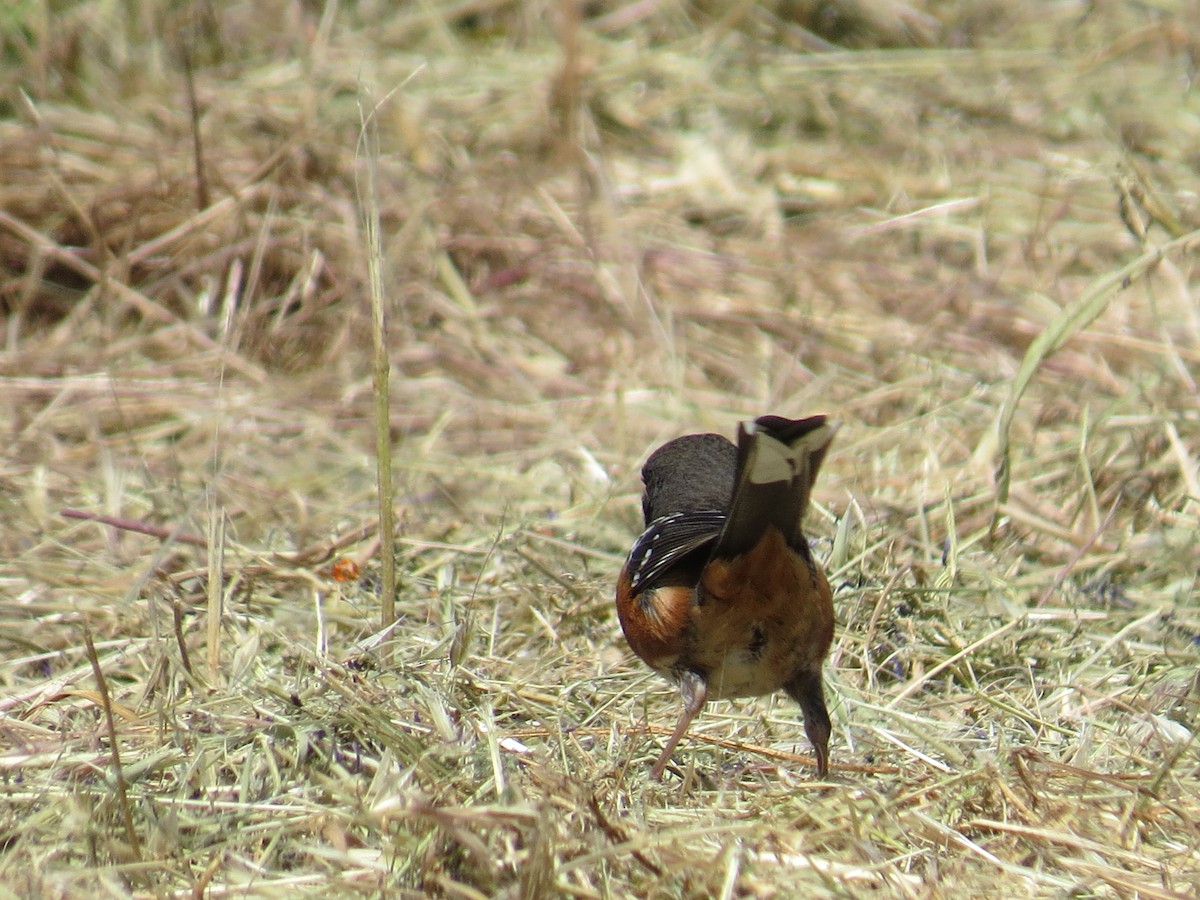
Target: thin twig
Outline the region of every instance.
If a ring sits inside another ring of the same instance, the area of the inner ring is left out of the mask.
[[[86,652],[95,677],[107,728],[110,745],[110,757],[112,763],[119,804],[124,822],[127,840],[135,859],[140,861],[142,857],[140,843],[135,825],[120,755],[119,742],[106,678],[102,670],[89,627],[85,623],[84,634]]]
[[[65,518],[92,521],[118,529],[147,535],[166,541],[171,541],[205,548],[209,545],[206,539],[197,535],[182,531],[178,526],[170,528],[151,524],[144,521],[106,515],[78,509],[68,508],[60,511],[60,515]]]

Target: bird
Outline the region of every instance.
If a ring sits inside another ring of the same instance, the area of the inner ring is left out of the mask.
[[[690,434],[669,441],[653,452],[642,467],[644,532],[635,541],[616,580],[616,608],[630,650],[656,672],[679,685],[683,712],[649,775],[659,782],[678,744],[708,700],[761,696],[784,690],[800,705],[820,780],[828,776],[831,722],[825,700],[822,667],[833,639],[834,613],[831,588],[801,528],[816,477],[838,426],[822,414],[794,420],[770,414],[738,425],[737,445],[720,434]]]

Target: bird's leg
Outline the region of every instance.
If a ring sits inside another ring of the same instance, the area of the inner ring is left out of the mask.
[[[825,779],[828,773],[828,744],[831,731],[831,721],[825,704],[821,671],[817,668],[803,670],[796,675],[785,685],[785,689],[799,704],[803,713],[805,729],[813,748],[816,759],[818,778]]]
[[[692,721],[706,703],[707,685],[704,677],[695,672],[687,671],[681,675],[679,686],[683,704],[683,709],[675,729],[651,771],[650,776],[653,781],[660,780],[671,755],[679,742],[688,730]]]

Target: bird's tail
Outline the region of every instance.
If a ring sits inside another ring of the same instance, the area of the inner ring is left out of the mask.
[[[795,420],[774,416],[765,416],[739,426],[737,475],[728,517],[713,552],[713,558],[732,558],[748,551],[758,543],[769,526],[776,526],[793,549],[808,554],[808,545],[800,527],[818,471],[838,426],[822,415]]]

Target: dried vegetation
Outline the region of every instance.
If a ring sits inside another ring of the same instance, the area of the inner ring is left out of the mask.
[[[19,0],[0,11],[0,422],[0,881],[19,896],[886,896],[1190,897],[1200,882],[1199,682],[1200,344],[1200,19],[1192,2],[596,2],[248,3]],[[784,698],[713,704],[696,723],[664,785],[647,783],[647,768],[676,715],[675,694],[629,657],[609,600],[614,573],[638,526],[637,464],[660,440],[766,412],[835,414],[845,425],[822,476],[810,530],[836,584],[839,627],[829,668],[835,725],[833,785],[814,784],[796,709]],[[395,629],[379,635],[367,259],[359,187],[374,162],[388,296],[400,582]],[[359,136],[364,110],[377,125],[377,151]]]

